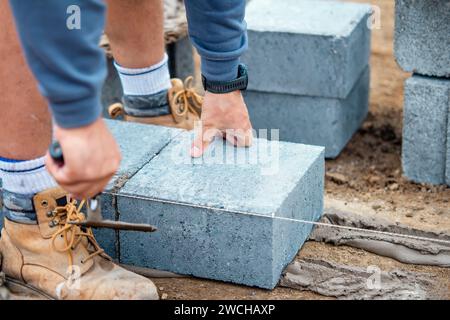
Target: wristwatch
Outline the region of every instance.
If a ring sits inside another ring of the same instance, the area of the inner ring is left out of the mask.
[[[204,90],[213,93],[219,94],[232,92],[238,90],[246,90],[248,83],[248,74],[246,65],[241,63],[238,67],[238,74],[236,79],[229,81],[211,81],[206,79],[204,75],[202,75],[202,82]]]

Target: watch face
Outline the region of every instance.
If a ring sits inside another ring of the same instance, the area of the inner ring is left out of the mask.
[[[238,78],[242,78],[240,79],[244,82],[243,83],[241,87],[240,90],[246,90],[248,85],[248,72],[247,67],[246,65],[241,63],[239,66],[238,70],[239,74]]]
[[[245,64],[241,63],[240,65],[239,63],[238,70],[238,78],[243,77],[241,76],[247,75],[247,66]]]

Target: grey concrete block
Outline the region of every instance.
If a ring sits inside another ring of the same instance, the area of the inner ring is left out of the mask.
[[[408,72],[414,72],[423,75],[443,77],[450,77],[450,0],[396,0],[395,35],[395,55],[398,63],[402,69]]]
[[[122,159],[120,167],[118,171],[106,188],[105,192],[102,196],[102,211],[104,218],[114,220],[118,217],[116,213],[116,198],[111,194],[118,191],[123,184],[147,163],[177,135],[183,131],[176,129],[150,125],[130,123],[113,120],[106,120],[108,127],[118,143],[120,147],[122,155]],[[106,229],[99,229],[95,231],[96,238],[109,255],[116,259],[118,258],[117,250],[118,248],[118,233],[112,230]]]
[[[325,146],[325,155],[328,159],[337,157],[364,120],[368,111],[368,105],[370,74],[368,67],[360,77],[354,88],[345,99],[326,98],[248,91],[244,94],[249,111],[251,120],[255,129],[279,129],[279,140]]]
[[[361,74],[368,64],[370,52],[370,42],[371,32],[367,26],[367,22],[371,13],[371,5],[338,2],[334,1],[262,0],[252,0],[247,8],[246,15],[248,26],[249,49],[241,59],[249,66],[249,90],[335,98],[346,98]]]
[[[446,166],[446,176],[445,180],[447,185],[450,186],[450,104],[449,106],[448,120],[447,131],[447,147]]]
[[[257,139],[252,147],[237,149],[217,139],[203,159],[191,159],[187,153],[190,143],[189,133],[185,133],[174,140],[120,189],[117,201],[120,218],[129,221],[150,223],[158,227],[158,231],[152,234],[120,233],[121,262],[207,278],[272,289],[277,283],[283,268],[293,259],[311,231],[311,225],[295,221],[295,219],[316,220],[320,218],[323,209],[324,167],[323,147],[319,147]]]
[[[448,152],[447,136],[448,134],[448,123],[450,103],[450,80],[437,79],[414,75],[405,82],[405,98],[403,132],[402,161],[404,174],[413,181],[422,183],[441,184],[445,183],[446,160]]]
[[[131,177],[165,147],[169,142],[183,131],[180,129],[121,121],[113,120],[105,120],[109,129],[119,145],[122,155],[122,159],[120,167],[115,176],[108,185],[107,190],[113,189],[115,184],[122,184],[121,180],[125,180]]]

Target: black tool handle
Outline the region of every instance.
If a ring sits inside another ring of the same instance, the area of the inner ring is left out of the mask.
[[[49,149],[49,153],[52,158],[54,162],[61,166],[65,165],[64,164],[64,158],[61,146],[59,142],[58,141],[54,141],[50,146]]]
[[[55,163],[56,163],[60,166],[63,166],[64,164],[64,158],[61,146],[59,142],[58,141],[54,141],[50,146],[49,149],[49,153]],[[93,198],[96,198],[102,194],[100,193],[99,193]]]

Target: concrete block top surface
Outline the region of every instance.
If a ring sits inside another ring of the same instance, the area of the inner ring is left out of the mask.
[[[120,189],[120,194],[140,196],[152,199],[171,201],[184,204],[212,207],[220,210],[256,213],[266,216],[273,215],[312,165],[317,161],[323,161],[324,153],[323,147],[255,139],[252,146],[248,148],[237,148],[217,139],[210,145],[209,150],[202,158],[192,159],[188,152],[192,137],[190,133],[184,133],[176,138]]]
[[[295,0],[253,0],[248,5],[246,11],[246,19],[249,30],[264,32],[273,32],[296,33],[325,36],[344,37],[348,36],[363,17],[371,12],[371,6],[366,4],[348,3],[344,3],[335,1]]]
[[[109,129],[119,145],[122,154],[127,156],[122,158],[121,164],[119,169],[112,181],[110,182],[109,187],[113,186],[117,179],[124,177],[128,178],[137,172],[143,166],[148,162],[176,136],[182,132],[182,130],[158,126],[143,124],[129,123],[121,121],[104,119]]]

